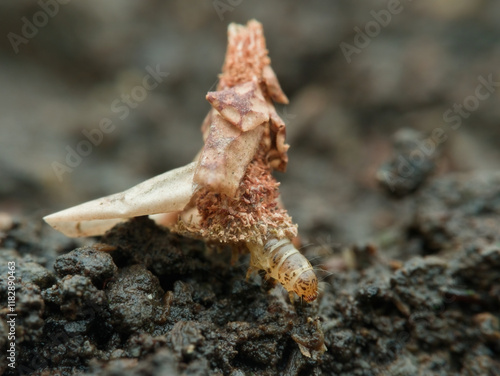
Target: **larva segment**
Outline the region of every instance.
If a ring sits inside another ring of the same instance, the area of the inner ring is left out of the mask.
[[[280,282],[285,289],[290,293],[295,293],[306,301],[311,302],[315,300],[318,294],[317,290],[318,284],[317,278],[310,263],[294,246],[289,239],[279,239],[271,238],[263,246],[253,243],[249,244],[248,247],[251,253],[251,262],[250,271],[263,269],[268,276]]]

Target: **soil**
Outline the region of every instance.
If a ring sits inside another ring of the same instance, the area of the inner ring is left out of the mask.
[[[0,374],[46,375],[500,375],[500,111],[498,86],[480,91],[485,99],[473,99],[478,85],[489,77],[499,82],[500,7],[496,1],[402,2],[402,10],[348,62],[340,46],[342,42],[355,44],[356,27],[363,28],[385,9],[379,2],[227,2],[227,8],[216,8],[219,2],[196,2],[198,12],[185,2],[93,2],[60,4],[58,13],[16,52],[7,38],[0,42],[0,97],[3,103],[0,120]],[[230,248],[176,235],[143,216],[118,225],[100,238],[69,239],[43,224],[41,216],[96,197],[118,192],[157,174],[189,163],[203,143],[199,127],[209,107],[203,96],[212,89],[223,60],[228,22],[244,22],[254,17],[263,23],[273,67],[291,104],[278,110],[287,124],[290,160],[287,174],[276,174],[285,206],[299,227],[303,253],[311,260],[320,279],[320,297],[312,304],[290,299],[281,286],[273,286],[257,274],[246,280],[248,254],[232,263]],[[111,104],[140,85],[148,68],[159,65],[169,75],[136,106],[114,112]],[[7,366],[8,262],[16,262],[16,369]],[[107,117],[117,125],[61,177],[53,171],[53,162],[67,163],[68,156]],[[0,31],[20,33],[24,16],[29,20],[41,9],[38,3],[20,2],[0,6]],[[454,104],[469,108],[476,100],[478,107],[460,116],[454,111]]]
[[[418,202],[412,226],[407,229],[406,240],[400,247],[417,249],[421,252],[404,261],[386,258],[380,249],[372,245],[354,247],[340,255],[333,252],[322,255],[323,279],[320,298],[314,303],[290,302],[281,286],[267,286],[259,277],[245,281],[247,258],[231,266],[229,249],[222,249],[169,232],[146,217],[141,217],[116,226],[94,244],[80,247],[56,257],[52,268],[46,269],[47,261],[36,256],[41,240],[49,229],[33,234],[26,223],[15,223],[3,238],[2,274],[7,275],[7,261],[16,261],[18,281],[16,288],[17,335],[19,372],[35,374],[46,368],[53,374],[166,374],[257,374],[264,375],[347,374],[360,375],[383,374],[435,374],[492,375],[500,373],[500,330],[498,316],[500,309],[500,237],[498,233],[500,206],[500,173],[452,175],[435,180],[414,199]],[[67,250],[67,241],[59,237],[44,246],[53,249]],[[6,301],[8,292],[4,284],[0,296]]]

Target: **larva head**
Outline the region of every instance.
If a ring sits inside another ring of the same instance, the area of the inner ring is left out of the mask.
[[[314,271],[311,269],[303,272],[299,277],[295,283],[293,287],[293,291],[299,296],[304,299],[308,303],[313,301],[317,298],[318,294],[318,281]]]

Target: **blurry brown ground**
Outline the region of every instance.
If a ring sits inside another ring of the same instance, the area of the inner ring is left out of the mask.
[[[401,9],[360,54],[353,54],[349,65],[339,46],[342,41],[354,45],[355,27],[363,28],[373,17],[369,12],[387,9],[384,1],[290,2],[242,1],[221,14],[214,5],[227,2],[96,1],[68,2],[16,53],[7,37],[9,31],[21,35],[22,16],[31,21],[41,6],[28,0],[0,4],[0,102],[0,211],[41,216],[83,201],[123,190],[147,178],[189,162],[202,145],[199,127],[209,107],[204,94],[214,86],[224,57],[227,24],[255,18],[263,23],[273,67],[292,104],[280,109],[288,127],[288,140],[291,145],[289,171],[279,177],[283,199],[303,234],[315,242],[349,243],[372,239],[401,219],[401,202],[394,204],[378,192],[373,175],[380,164],[391,155],[391,134],[405,126],[430,134],[437,126],[446,129],[445,153],[438,164],[438,175],[448,171],[486,170],[500,167],[499,90],[482,102],[458,130],[451,130],[443,119],[444,112],[474,93],[478,76],[500,78],[500,4],[493,0],[424,1],[401,3]],[[60,182],[50,164],[65,161],[68,146],[74,149],[84,138],[82,131],[96,129],[103,117],[110,117],[117,127]],[[122,120],[110,105],[143,81],[146,66],[159,66],[170,75]]]

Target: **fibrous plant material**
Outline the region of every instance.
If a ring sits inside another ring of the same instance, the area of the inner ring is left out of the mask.
[[[199,222],[189,227],[192,231],[199,232],[202,237],[206,239],[234,243],[242,241],[247,242],[258,242],[261,238],[271,234],[279,238],[297,236],[296,226],[292,223],[291,219],[283,208],[279,207],[277,200],[279,196],[278,183],[272,176],[269,166],[267,166],[264,153],[262,147],[249,164],[234,196],[215,190],[208,186],[201,188],[197,194],[195,203],[199,217]],[[185,224],[181,221],[178,225],[179,230]]]
[[[201,127],[205,144],[193,163],[151,179],[127,191],[86,203],[45,217],[50,225],[70,236],[88,236],[102,233],[118,222],[130,217],[174,212],[159,221],[178,232],[212,241],[234,244],[238,248],[246,248],[251,254],[250,272],[263,269],[267,277],[278,280],[290,294],[296,293],[309,303],[317,298],[317,279],[308,260],[290,242],[297,234],[297,228],[284,208],[278,204],[279,184],[271,174],[273,169],[285,171],[288,159],[285,138],[285,124],[276,111],[273,102],[288,103],[288,99],[282,91],[270,64],[261,23],[252,20],[246,26],[231,24],[228,31],[228,48],[217,91],[208,93],[206,97],[212,107]]]

